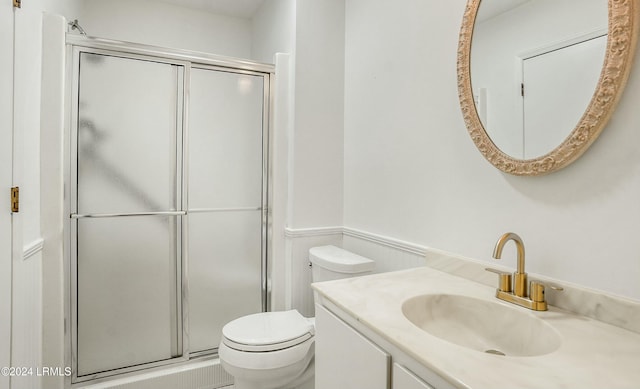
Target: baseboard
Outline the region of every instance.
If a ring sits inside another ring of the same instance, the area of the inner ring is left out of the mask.
[[[233,377],[228,374],[222,367],[218,358],[213,358],[204,360],[188,362],[155,370],[148,372],[141,372],[137,374],[133,374],[120,378],[101,380],[100,382],[88,384],[76,384],[72,386],[75,389],[173,389],[177,388],[186,389],[205,389],[226,388],[233,383]]]

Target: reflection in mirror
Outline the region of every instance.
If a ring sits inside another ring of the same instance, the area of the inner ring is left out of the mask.
[[[473,95],[479,117],[487,133],[495,145],[506,154],[519,159],[533,159],[549,153],[565,140],[582,117],[596,89],[605,55],[607,30],[607,0],[481,0],[474,26],[470,60]]]
[[[597,138],[605,127],[621,97],[631,70],[639,31],[640,3],[635,0],[520,0],[507,6],[512,0],[468,0],[461,27],[457,63],[460,105],[465,123],[472,140],[483,156],[495,167],[509,174],[531,176],[548,174],[565,167],[580,157]],[[498,57],[499,51],[507,52],[507,61]],[[496,45],[499,37],[507,44],[507,48]],[[492,83],[495,76],[506,81],[502,84]],[[579,76],[577,70],[587,70],[588,76]],[[577,97],[573,94],[579,88],[585,90]],[[561,63],[565,70],[557,70],[555,63]],[[569,58],[573,63],[565,64],[562,58]],[[522,98],[523,75],[525,100]],[[593,64],[593,70],[586,69],[588,64]],[[604,57],[601,49],[604,44]]]

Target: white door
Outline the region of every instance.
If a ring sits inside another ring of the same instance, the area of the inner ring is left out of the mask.
[[[524,60],[523,67],[524,99],[524,158],[527,159],[541,156],[551,151],[565,139],[574,128],[585,111],[594,93],[603,63],[607,37],[601,36]]]
[[[0,368],[10,366],[11,317],[11,215],[9,207],[10,201],[10,189],[12,181],[12,139],[13,57],[13,14],[12,3],[3,0],[0,4]],[[9,389],[9,378],[4,375],[0,374],[0,389]]]

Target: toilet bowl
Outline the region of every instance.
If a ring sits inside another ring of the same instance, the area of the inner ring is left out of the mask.
[[[219,355],[224,369],[235,378],[235,389],[270,389],[295,387],[309,367],[314,355],[314,335],[315,327],[312,319],[305,318],[296,310],[280,312],[267,312],[245,316],[228,323],[223,330],[223,339],[219,348]]]
[[[222,340],[219,347],[219,356],[223,368],[234,377],[234,389],[274,389],[313,388],[315,339],[315,318],[305,318],[296,310],[276,312],[264,312],[241,317],[226,324],[223,329]],[[375,263],[371,260],[334,246],[322,246],[309,249],[309,259],[312,265],[312,280],[318,282],[364,275],[373,272]]]

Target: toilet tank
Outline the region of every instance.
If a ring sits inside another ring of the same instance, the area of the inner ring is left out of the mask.
[[[314,247],[309,250],[309,259],[312,265],[312,278],[313,282],[319,282],[354,277],[369,274],[375,269],[375,262],[369,259],[335,246],[329,245],[325,246]]]

